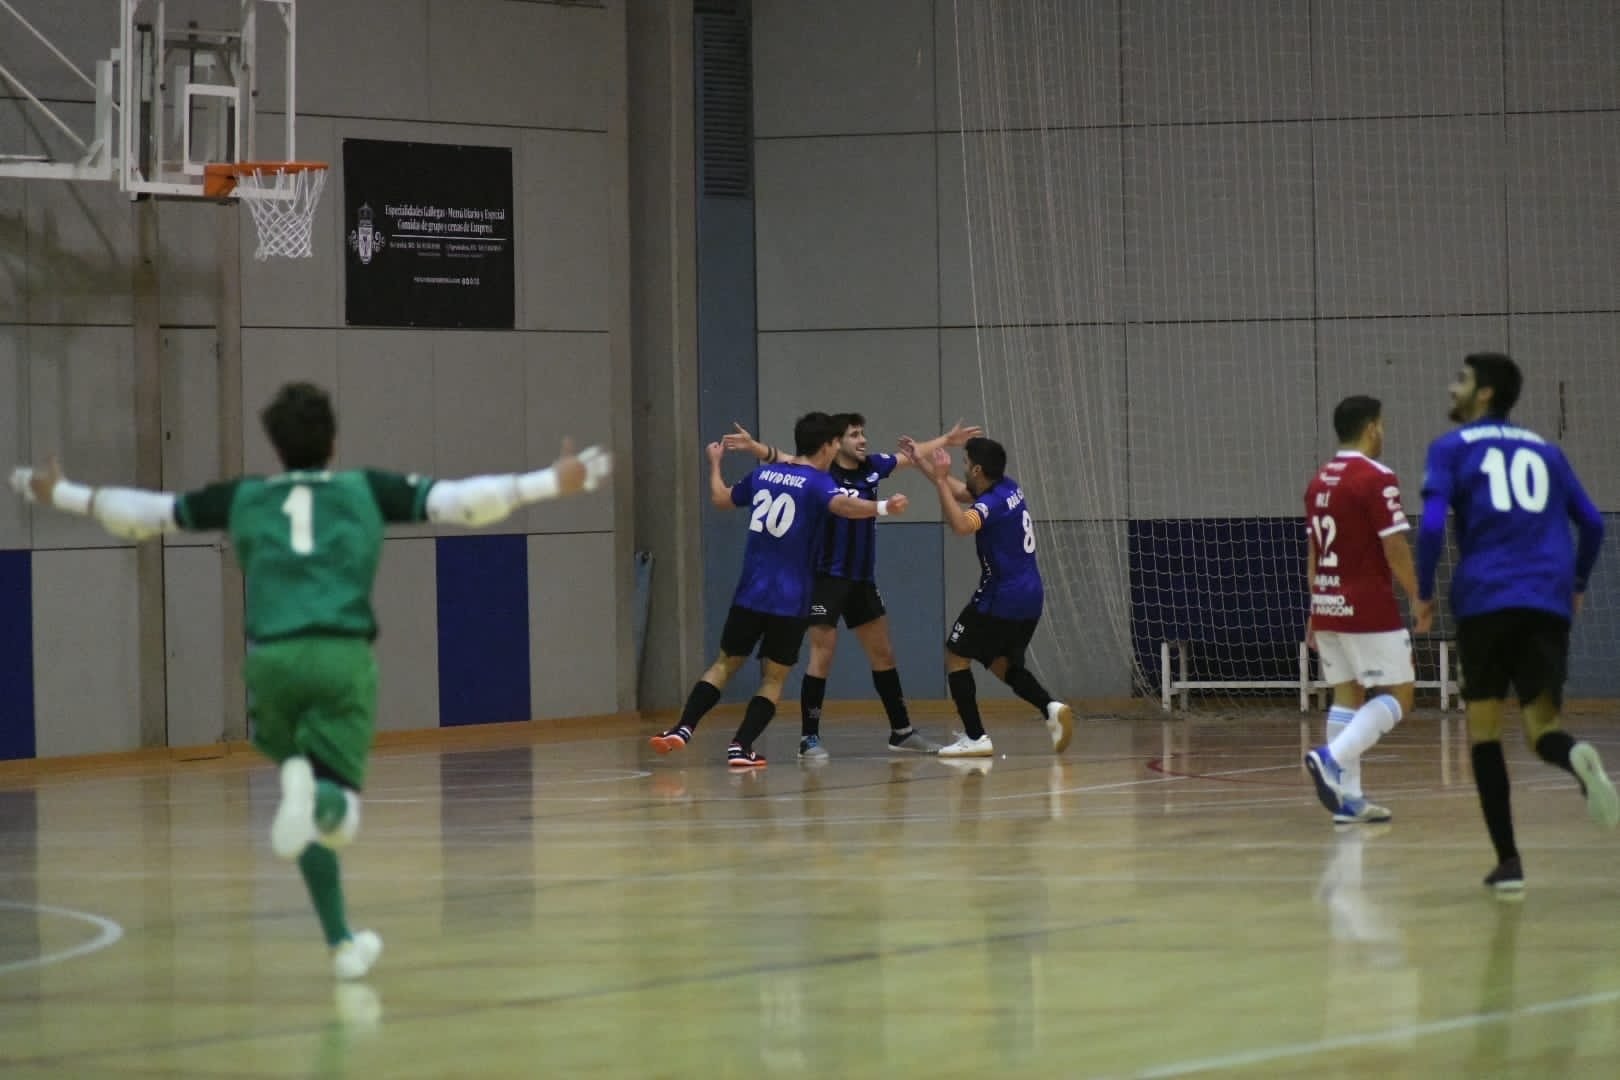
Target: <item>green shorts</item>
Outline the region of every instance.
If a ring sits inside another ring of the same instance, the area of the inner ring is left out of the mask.
[[[378,675],[370,642],[359,638],[315,637],[289,639],[250,646],[244,665],[253,744],[276,763],[299,754],[317,760],[357,791],[362,786],[374,735]]]

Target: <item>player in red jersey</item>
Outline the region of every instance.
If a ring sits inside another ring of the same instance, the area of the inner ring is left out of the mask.
[[[1342,448],[1315,474],[1304,495],[1309,540],[1310,640],[1320,657],[1323,677],[1334,688],[1325,744],[1310,752],[1304,760],[1322,802],[1338,824],[1387,821],[1391,812],[1366,800],[1361,787],[1359,759],[1413,707],[1415,677],[1410,638],[1392,587],[1397,582],[1415,607],[1418,597],[1414,559],[1405,534],[1409,529],[1395,472],[1377,461],[1384,443],[1380,401],[1366,396],[1351,396],[1338,403],[1332,419]]]

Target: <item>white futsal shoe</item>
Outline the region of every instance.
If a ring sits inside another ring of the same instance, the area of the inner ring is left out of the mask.
[[[994,749],[991,739],[987,734],[976,739],[959,733],[955,741],[939,749],[937,753],[941,758],[975,757],[993,757]]]
[[[1046,707],[1045,723],[1051,738],[1054,752],[1061,753],[1069,746],[1073,736],[1074,723],[1072,709],[1066,704],[1054,700]]]

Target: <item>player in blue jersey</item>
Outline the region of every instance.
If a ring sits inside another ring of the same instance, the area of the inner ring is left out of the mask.
[[[810,655],[800,692],[801,730],[799,757],[814,762],[829,757],[818,733],[827,682],[836,650],[838,622],[842,619],[859,641],[870,663],[873,683],[883,704],[890,726],[888,745],[894,751],[935,753],[940,747],[912,727],[894,655],[884,601],[875,582],[876,522],[871,519],[853,520],[834,517],[829,519],[812,598],[809,635]],[[898,469],[910,467],[910,459],[886,453],[868,453],[865,416],[853,413],[834,414],[832,421],[841,431],[838,450],[828,471],[844,494],[876,502],[879,484]],[[780,451],[757,441],[739,424],[723,441],[727,449],[744,449],[767,463],[781,457]],[[963,445],[982,429],[958,422],[949,432],[918,446],[919,453],[930,454],[937,448]]]
[[[974,534],[981,567],[979,586],[949,633],[945,647],[949,689],[965,731],[956,741],[938,751],[945,758],[991,757],[994,750],[979,713],[971,664],[976,659],[1023,699],[1041,710],[1056,753],[1065,750],[1073,735],[1073,717],[1071,707],[1054,699],[1024,665],[1025,653],[1043,612],[1044,591],[1036,555],[1036,537],[1026,497],[1016,481],[1005,474],[1006,451],[998,442],[980,437],[966,441],[964,479],[959,481],[949,475],[949,453],[941,449],[930,455],[919,454],[920,446],[908,437],[900,441],[901,452],[935,483],[947,523],[956,535]]]
[[[843,494],[827,471],[835,455],[842,430],[826,413],[809,413],[797,421],[794,433],[797,456],[761,465],[733,487],[725,485],[719,465],[725,449],[720,441],[708,445],[711,502],[719,509],[750,506],[749,534],[741,576],[722,632],[719,657],[691,690],[678,725],[651,738],[657,752],[666,753],[685,748],[702,717],[719,701],[723,688],[757,644],[762,666],[761,683],[727,752],[728,764],[736,768],[763,766],[767,760],[752,748],[773,717],[785,678],[796,662],[809,617],[816,567],[830,515],[860,520],[904,511],[906,496],[874,502]]]
[[[1572,617],[1577,613],[1603,538],[1603,520],[1559,447],[1535,433],[1507,423],[1523,382],[1519,367],[1504,354],[1470,354],[1451,389],[1451,419],[1462,426],[1432,442],[1427,457],[1418,545],[1419,603],[1416,614],[1420,632],[1433,624],[1436,570],[1444,546],[1446,511],[1454,513],[1459,557],[1451,591],[1476,787],[1499,863],[1484,881],[1500,893],[1517,893],[1524,888],[1522,865],[1515,843],[1506,766],[1501,743],[1503,702],[1512,687],[1521,702],[1525,740],[1542,760],[1572,773],[1580,782],[1593,821],[1610,829],[1620,822],[1620,801],[1595,748],[1562,730],[1559,723]]]

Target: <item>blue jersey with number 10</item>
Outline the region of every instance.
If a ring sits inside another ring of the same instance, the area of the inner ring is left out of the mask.
[[[733,605],[762,613],[798,618],[808,618],[816,568],[825,534],[829,503],[839,490],[828,473],[800,464],[774,464],[758,467],[730,490],[733,504],[749,510],[748,537],[741,576],[733,598]]]
[[[978,514],[981,524],[975,539],[981,567],[981,578],[973,599],[974,608],[982,613],[1009,620],[1039,619],[1043,609],[1044,591],[1035,553],[1036,545],[1033,524],[1022,490],[1011,477],[1003,477],[976,498],[971,510]]]
[[[1573,593],[1584,591],[1602,541],[1603,521],[1559,447],[1531,431],[1489,419],[1463,426],[1435,440],[1429,448],[1424,483],[1424,506],[1419,535],[1419,594],[1432,597],[1435,571],[1443,545],[1447,508],[1454,513],[1460,559],[1452,583],[1452,609],[1456,616],[1465,617],[1512,608],[1534,609],[1571,617]],[[1580,531],[1579,551],[1571,534],[1572,521]]]

